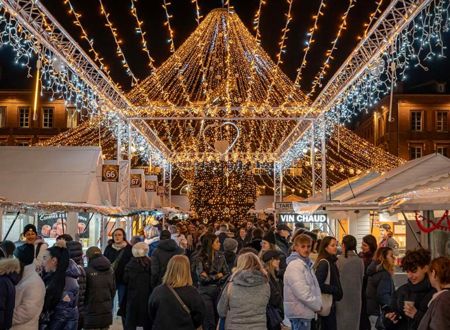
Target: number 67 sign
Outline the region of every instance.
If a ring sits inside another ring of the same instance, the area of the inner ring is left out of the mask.
[[[102,165],[102,181],[105,182],[118,182],[119,180],[119,165]]]

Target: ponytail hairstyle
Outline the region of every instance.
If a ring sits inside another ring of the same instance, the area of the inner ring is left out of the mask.
[[[357,253],[357,241],[355,237],[351,235],[345,235],[342,240],[342,244],[345,245],[345,258],[349,257],[348,256],[348,251],[355,251],[353,252]]]
[[[58,240],[54,246],[47,249],[50,255],[50,258],[57,258],[57,264],[55,272],[51,275],[51,279],[46,286],[46,291],[43,311],[51,311],[54,309],[61,299],[65,285],[66,272],[69,265],[70,258],[69,257],[69,253],[66,247],[66,242],[63,240]]]

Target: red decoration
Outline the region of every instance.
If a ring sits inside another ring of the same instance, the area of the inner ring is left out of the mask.
[[[432,220],[428,219],[426,219],[421,215],[417,211],[415,217],[416,218],[416,222],[420,230],[426,233],[430,233],[436,230],[450,231],[450,223],[449,210],[446,210],[440,219],[436,223]],[[446,225],[447,226],[443,225],[444,220],[448,220],[446,221]],[[425,223],[429,225],[427,227]]]

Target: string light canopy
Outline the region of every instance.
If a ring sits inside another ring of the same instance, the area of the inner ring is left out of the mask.
[[[140,118],[144,118],[153,129],[172,151],[170,162],[175,164],[189,162],[198,163],[206,161],[242,161],[248,163],[271,162],[275,160],[274,154],[279,142],[283,140],[301,117],[307,115],[313,119],[314,113],[310,107],[308,98],[289,79],[271,59],[259,44],[258,40],[250,33],[232,9],[222,8],[211,11],[187,40],[152,74],[132,89],[128,97],[138,110]],[[216,144],[217,140],[228,144],[229,148],[226,154],[217,151]],[[286,94],[291,94],[287,101]],[[284,51],[284,45],[280,51]]]

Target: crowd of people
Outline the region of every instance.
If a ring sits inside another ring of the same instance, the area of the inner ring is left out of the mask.
[[[395,260],[395,243],[386,236],[378,243],[374,236],[368,235],[363,238],[359,254],[355,237],[347,235],[340,241],[317,230],[308,231],[299,224],[294,230],[284,224],[275,225],[272,218],[266,221],[239,223],[219,222],[208,225],[198,222],[179,222],[166,226],[148,226],[139,235],[127,240],[125,229],[117,228],[112,232],[112,238],[103,252],[96,246],[89,247],[83,254],[82,244],[66,234],[60,235],[51,247],[40,238],[34,225],[25,226],[21,245],[6,240],[0,244],[0,329],[62,329],[66,330],[87,329],[107,329],[112,325],[115,314],[121,317],[123,329],[202,329],[206,330],[227,329],[280,329],[288,327],[294,330],[312,329],[339,330],[365,329],[436,330],[450,329],[450,257],[440,257],[433,260],[429,251],[421,248],[407,252],[400,265],[408,277],[408,282],[396,289],[393,279]]]

